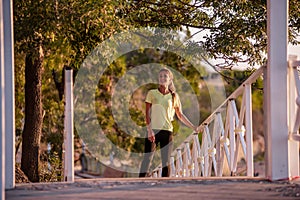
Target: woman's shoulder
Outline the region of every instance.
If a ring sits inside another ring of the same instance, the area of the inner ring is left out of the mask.
[[[156,96],[157,95],[156,92],[157,89],[150,89],[149,91],[148,89],[147,96]]]
[[[150,93],[155,93],[159,92],[158,89],[151,89],[147,92]]]

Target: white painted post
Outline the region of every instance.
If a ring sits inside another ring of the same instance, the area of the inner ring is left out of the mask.
[[[198,154],[197,157],[197,164],[199,165],[199,169],[198,174],[200,177],[202,172],[203,175],[204,171],[204,166],[203,153],[201,149],[199,140],[198,135],[197,135],[195,140]]]
[[[189,176],[188,163],[188,155],[186,147],[184,147],[183,152],[183,177],[187,177]],[[186,142],[185,143],[186,145]]]
[[[254,175],[253,153],[253,138],[252,119],[252,107],[251,88],[251,84],[246,84],[245,87],[245,110],[245,115],[246,135],[246,144],[247,142],[246,148],[246,152],[247,170],[247,176],[253,177]]]
[[[192,149],[193,157],[193,161],[192,161],[194,165],[194,173],[196,177],[200,176],[199,169],[199,164],[198,159],[200,155],[200,152],[198,151],[197,144],[197,139],[199,144],[198,133],[195,134],[194,132],[193,139],[193,145]]]
[[[3,16],[3,0],[1,0],[0,3],[0,169],[0,196],[0,200],[4,200],[5,198],[5,150],[4,146],[5,142],[5,109],[4,80],[4,33],[3,28],[4,30],[3,21],[4,21]]]
[[[297,83],[299,83],[299,76],[298,72],[296,68],[290,64],[288,70],[289,76],[289,95],[288,101],[289,109],[289,124],[288,122],[289,130],[289,135],[294,134],[294,129],[295,125],[297,119],[297,112],[299,112],[299,109],[297,104],[296,103],[296,99],[300,93],[298,95],[296,91],[297,85]],[[289,139],[289,167],[290,177],[295,177],[299,176],[299,141],[294,141],[296,140]],[[297,56],[289,56],[289,61],[295,61],[297,60]],[[298,125],[297,128],[297,133],[299,128],[299,126]]]
[[[65,149],[64,158],[64,180],[68,182],[74,182],[74,140],[73,114],[73,74],[72,70],[65,70],[65,112],[64,131],[65,129],[64,138],[64,145]]]
[[[267,131],[266,138],[267,136],[266,155],[266,174],[268,179],[275,180],[286,179],[289,177],[288,166],[288,127],[287,104],[287,45],[288,33],[287,29],[288,21],[288,0],[267,0],[267,22],[268,46],[267,48],[268,52],[267,75],[266,95],[265,104],[267,108],[267,120]]]
[[[162,167],[159,167],[158,170],[158,177],[162,177]]]
[[[208,177],[209,175],[209,159],[208,142],[207,135],[210,134],[206,131],[208,130],[207,125],[208,124],[205,124],[205,128],[202,136],[202,149],[204,157],[204,168],[203,175],[204,177]]]
[[[176,171],[174,161],[175,163],[174,156],[171,156],[170,159],[170,168],[171,170],[170,177],[175,177],[176,175]]]
[[[221,124],[219,120],[220,114],[220,112],[218,112],[217,114],[216,112],[215,120],[214,122],[216,126],[216,158],[217,168],[217,172],[216,176],[220,177],[222,176],[221,163],[222,165],[221,156],[221,143],[222,133],[222,129],[220,125]]]
[[[208,134],[206,134],[208,154],[209,162],[209,176],[211,176],[212,166],[214,169],[215,174],[217,174],[216,162],[215,155],[216,154],[215,143],[213,143],[211,138],[210,136],[210,132],[208,127],[206,124],[205,128],[205,132]]]
[[[193,178],[194,174],[194,166],[192,160],[190,148],[189,142],[185,142],[185,147],[187,159],[186,163],[187,167],[187,176],[192,176]]]
[[[223,176],[224,158],[224,154],[225,154],[227,161],[228,167],[230,163],[230,158],[228,144],[229,146],[229,141],[227,137],[228,133],[229,132],[225,131],[222,119],[221,113],[219,113],[217,114],[218,118],[218,123],[221,130],[220,141],[220,151],[221,149],[220,156],[219,174],[219,176]],[[229,113],[227,109],[226,119],[227,118],[228,120]]]
[[[176,167],[177,173],[179,177],[183,177],[183,163],[181,149],[178,148],[177,151],[177,156]]]
[[[230,100],[228,103],[229,115],[229,131],[230,149],[230,167],[231,175],[233,174],[234,170],[234,162],[235,146],[235,135],[234,128],[235,130],[234,114],[232,105],[231,101],[235,101],[234,100]],[[227,121],[226,123],[228,123]]]
[[[7,0],[3,1],[4,31],[4,49],[5,81],[5,145],[5,168],[6,166],[5,173],[6,174],[5,181],[5,189],[13,189],[15,186],[15,116],[14,83],[14,66],[13,33],[13,27],[12,0]]]
[[[152,175],[153,178],[157,178],[158,177],[157,172],[156,170]]]

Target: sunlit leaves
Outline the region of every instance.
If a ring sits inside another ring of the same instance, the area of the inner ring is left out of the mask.
[[[207,35],[202,42],[198,43],[207,51],[210,57],[224,60],[224,62],[219,64],[219,67],[229,68],[237,62],[244,62],[252,65],[265,63],[266,59],[267,36],[266,32],[267,8],[267,0],[254,1],[240,0],[209,0],[181,1],[177,0],[167,1],[162,1],[143,0],[139,1],[132,1],[132,6],[128,6],[126,17],[129,16],[132,21],[142,26],[161,26],[181,30],[182,27],[193,28],[200,30],[206,30]],[[296,0],[289,0],[289,41],[293,44],[299,44],[298,40],[300,24],[299,22],[300,16],[299,12],[300,2]]]

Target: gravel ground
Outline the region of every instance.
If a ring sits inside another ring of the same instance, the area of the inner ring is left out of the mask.
[[[300,180],[288,181],[277,181],[273,182],[258,178],[245,179],[245,178],[228,178],[190,179],[172,179],[168,178],[162,179],[142,178],[144,179],[130,178],[125,178],[121,179],[83,179],[77,180],[73,183],[38,183],[17,184],[15,189],[6,191],[6,199],[30,200],[39,199],[47,200],[52,199],[127,199],[166,199],[203,199],[207,200],[214,199],[245,199],[249,200],[253,199],[270,200],[300,199]]]

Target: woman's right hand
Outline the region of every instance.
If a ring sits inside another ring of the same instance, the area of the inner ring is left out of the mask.
[[[150,130],[148,130],[148,140],[153,143],[154,141],[155,143],[155,135],[152,129]]]
[[[200,126],[196,127],[195,131],[196,133],[203,132],[204,131],[204,127],[202,125],[198,125]]]

